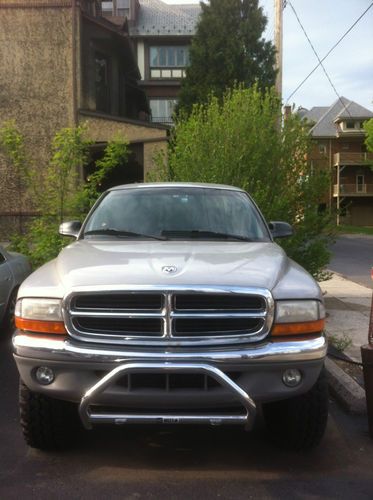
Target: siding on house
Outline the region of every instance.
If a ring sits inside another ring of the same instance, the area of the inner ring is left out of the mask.
[[[365,121],[373,117],[373,113],[360,105],[342,96],[329,107],[315,107],[310,110],[302,108],[298,111],[299,116],[308,122],[311,126],[310,131],[313,141],[313,146],[308,159],[316,166],[331,169],[331,185],[327,204],[336,211],[336,224],[373,225],[373,173],[370,167],[373,163],[373,154],[367,153],[365,143],[365,133],[362,126]]]
[[[40,179],[49,161],[51,140],[59,129],[76,125],[82,121],[85,112],[96,113],[98,126],[93,126],[94,119],[90,116],[91,139],[102,145],[120,132],[134,144],[143,143],[144,155],[138,155],[137,160],[143,161],[138,170],[142,177],[134,180],[143,180],[143,173],[152,168],[151,147],[146,145],[148,141],[165,150],[168,131],[166,127],[150,125],[147,121],[147,104],[145,95],[136,82],[140,76],[132,46],[125,27],[117,27],[99,15],[98,2],[63,0],[13,1],[0,0],[0,59],[2,63],[0,74],[0,127],[8,120],[13,120],[25,138],[27,152]],[[27,219],[35,214],[35,204],[5,159],[0,156],[0,239],[6,239],[16,229],[24,229]],[[104,119],[97,117],[103,113],[98,108],[98,101],[95,60],[97,52],[107,58],[108,96],[108,108]],[[119,119],[128,121],[119,125]]]

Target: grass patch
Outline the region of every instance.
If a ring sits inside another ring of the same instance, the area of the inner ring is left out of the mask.
[[[352,341],[345,333],[341,335],[340,335],[327,334],[327,336],[329,343],[335,347],[339,352],[344,352],[345,350],[346,349],[352,345]]]
[[[360,234],[373,235],[373,227],[371,226],[360,226],[344,225],[340,225],[336,227],[338,233],[341,234]]]

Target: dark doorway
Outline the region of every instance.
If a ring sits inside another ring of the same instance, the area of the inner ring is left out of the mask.
[[[113,169],[106,179],[104,179],[101,185],[101,192],[117,185],[133,183],[139,182],[143,182],[144,178],[143,157],[143,144],[141,143],[129,144],[130,155],[126,163],[119,165]],[[84,170],[84,178],[86,179],[90,174],[94,172],[95,167],[95,163],[98,159],[102,158],[106,144],[107,143],[95,143],[91,148],[91,161]]]

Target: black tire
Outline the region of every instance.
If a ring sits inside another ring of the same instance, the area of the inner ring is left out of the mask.
[[[13,334],[15,327],[15,321],[14,317],[16,301],[17,297],[18,287],[11,292],[8,302],[7,306],[2,323],[2,325],[1,325],[4,330],[6,334]]]
[[[32,447],[43,450],[53,450],[67,448],[71,446],[76,440],[78,432],[82,429],[78,415],[77,405],[71,403],[50,398],[44,395],[33,392],[20,380],[19,396],[20,420],[24,438],[27,444]]]
[[[290,399],[269,403],[263,405],[263,413],[266,424],[272,439],[280,447],[299,451],[311,449],[319,444],[324,434],[326,428],[328,415],[328,390],[326,376],[323,369],[315,385],[306,393]]]

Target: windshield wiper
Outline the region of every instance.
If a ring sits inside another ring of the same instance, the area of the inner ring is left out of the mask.
[[[256,241],[252,239],[244,236],[233,234],[212,231],[204,230],[184,230],[176,231],[172,230],[168,231],[166,230],[161,232],[171,237],[180,237],[187,236],[193,238],[198,238],[209,237],[223,239],[229,239],[249,242]]]
[[[119,238],[124,237],[131,237],[131,236],[148,238],[152,239],[161,240],[167,240],[167,237],[163,236],[160,236],[144,234],[130,231],[125,231],[109,228],[105,229],[101,229],[88,231],[84,233],[84,236],[89,235],[112,235]]]

